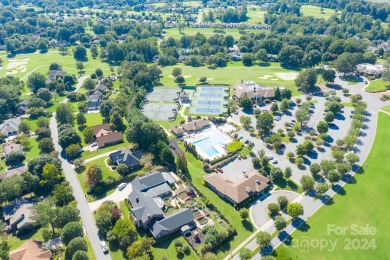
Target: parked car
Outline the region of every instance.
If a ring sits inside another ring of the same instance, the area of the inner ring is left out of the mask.
[[[273,160],[273,155],[269,155],[268,158],[268,160]]]
[[[274,120],[279,121],[281,120],[281,117],[280,116],[276,116],[275,118],[274,116]]]
[[[278,162],[277,158],[276,160],[275,158],[272,162],[272,164],[277,164]]]
[[[91,144],[91,147],[96,147],[98,145],[97,142],[95,142]]]
[[[249,140],[245,140],[245,142],[243,143],[248,144],[249,142]]]
[[[223,170],[220,168],[216,168],[217,171],[221,173],[223,173]]]
[[[243,139],[243,136],[239,136],[238,139]]]
[[[128,185],[125,183],[120,183],[122,184],[118,185],[118,189],[121,190],[122,190]]]
[[[103,251],[104,254],[107,254],[108,253],[108,249],[106,244],[105,241],[101,241],[101,247]]]

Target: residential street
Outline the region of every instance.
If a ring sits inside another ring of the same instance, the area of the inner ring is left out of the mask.
[[[62,167],[67,181],[69,182],[73,189],[73,194],[77,202],[77,208],[79,209],[81,218],[85,229],[92,247],[95,256],[97,260],[111,259],[109,254],[105,255],[101,249],[100,240],[98,234],[98,230],[95,223],[95,220],[91,212],[88,204],[84,194],[78,180],[75,172],[72,165],[67,160],[63,158],[62,148],[60,146],[58,142],[58,137],[57,122],[55,117],[55,113],[53,113],[50,124],[51,133],[55,149],[60,154],[59,158],[62,163]]]

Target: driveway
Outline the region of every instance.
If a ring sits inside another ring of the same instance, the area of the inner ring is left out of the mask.
[[[120,203],[118,202],[124,201],[132,191],[132,187],[131,184],[128,183],[126,187],[125,188],[121,190],[117,189],[111,194],[99,200],[89,203],[89,207],[91,211],[92,212],[96,210],[101,206],[103,202],[108,201],[113,201],[118,204]]]
[[[267,208],[268,204],[273,203],[278,203],[277,199],[281,196],[286,196],[289,201],[291,202],[295,200],[295,199],[299,197],[299,194],[293,192],[280,190],[278,191],[271,191],[266,198],[261,198],[255,202],[253,204],[251,208],[251,219],[254,224],[259,228],[266,224],[269,220],[268,215],[268,210]],[[289,218],[286,214],[285,218],[287,219]]]

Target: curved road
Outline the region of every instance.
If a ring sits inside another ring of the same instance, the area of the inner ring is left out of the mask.
[[[68,162],[63,156],[62,149],[58,142],[59,141],[58,136],[57,121],[55,117],[55,113],[54,112],[50,122],[51,136],[53,140],[54,146],[56,151],[60,154],[59,157],[62,163],[62,167],[67,181],[69,182],[73,189],[73,194],[77,202],[77,208],[79,209],[81,218],[93,250],[96,259],[101,260],[111,260],[111,256],[109,254],[105,255],[102,250],[100,244],[101,242],[98,235],[98,230],[96,225],[95,220],[90,210],[89,206],[79,182],[76,173],[73,168],[73,165]],[[81,77],[76,87],[76,91],[80,88],[83,82],[87,77]],[[62,103],[68,102],[66,98]]]

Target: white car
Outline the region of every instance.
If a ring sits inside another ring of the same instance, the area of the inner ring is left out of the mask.
[[[120,183],[122,184],[118,185],[118,189],[121,190],[122,190],[128,185],[125,183]]]
[[[280,121],[281,120],[280,116],[276,116],[274,119],[277,121]]]
[[[108,249],[106,244],[105,241],[101,241],[101,247],[103,251],[104,254],[107,254],[108,253]]]
[[[268,160],[273,160],[273,155],[269,155],[268,158]]]
[[[277,164],[278,162],[277,158],[276,160],[275,158],[272,162],[272,164]]]
[[[96,147],[98,145],[97,142],[95,142],[91,144],[91,147]]]

